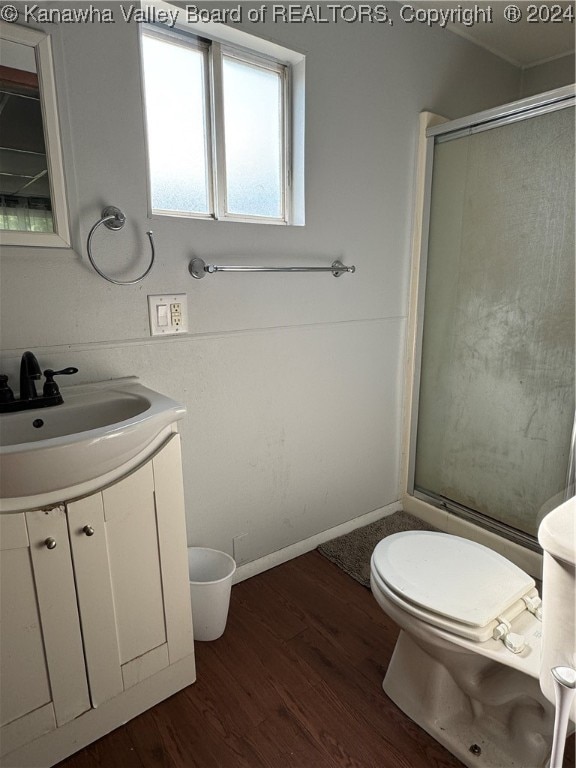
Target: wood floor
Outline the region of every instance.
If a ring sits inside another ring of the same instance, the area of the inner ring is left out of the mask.
[[[382,692],[381,683],[399,631],[377,606],[370,592],[314,551],[233,587],[227,630],[222,638],[212,643],[196,643],[198,681],[60,764],[61,768],[458,768],[462,764],[399,711]]]

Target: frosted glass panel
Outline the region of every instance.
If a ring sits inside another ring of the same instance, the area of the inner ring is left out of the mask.
[[[534,536],[542,516],[560,501],[566,486],[569,447],[574,414],[575,333],[574,154],[574,111],[569,108],[444,143],[435,146],[415,471],[415,488],[453,501]]]
[[[279,218],[283,217],[282,183],[282,79],[279,73],[224,56],[223,65],[227,196],[227,213],[263,216]]]
[[[148,146],[152,200],[152,206],[154,210],[196,213],[210,213],[210,198],[208,188],[208,166],[207,159],[205,77],[205,52],[143,34],[143,58],[145,85]]]

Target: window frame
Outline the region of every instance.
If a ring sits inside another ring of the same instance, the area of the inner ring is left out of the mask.
[[[213,96],[213,132],[217,138],[216,155],[220,162],[215,164],[217,176],[215,180],[215,188],[217,192],[217,219],[252,221],[285,224],[290,222],[291,177],[290,170],[291,146],[291,131],[290,94],[291,71],[289,66],[276,60],[261,56],[234,46],[213,42],[210,51],[214,61],[219,69],[218,76],[213,72],[212,80]],[[274,72],[280,76],[282,92],[279,126],[281,146],[280,170],[281,216],[277,217],[232,213],[228,211],[227,202],[228,187],[227,182],[225,137],[223,60],[227,57],[253,67]]]
[[[175,33],[171,30],[160,25],[143,24],[141,34],[141,59],[142,89],[144,112],[144,122],[147,174],[147,188],[149,217],[155,217],[194,218],[208,220],[215,219],[211,211],[215,211],[214,162],[214,154],[212,146],[213,138],[211,128],[211,114],[212,110],[210,80],[210,51],[209,42],[202,39],[197,36],[179,32]],[[196,49],[204,54],[204,133],[205,137],[204,148],[206,167],[207,196],[208,212],[196,211],[182,211],[154,208],[152,197],[152,180],[150,156],[150,146],[147,116],[144,63],[144,54],[142,40],[144,36],[163,41],[169,40],[175,45],[188,49]]]
[[[196,29],[184,29],[178,26],[172,29],[160,24],[142,24],[141,29],[141,62],[145,141],[147,165],[147,183],[149,217],[171,217],[177,219],[194,219],[280,225],[304,224],[294,220],[293,191],[293,133],[292,129],[294,118],[292,80],[292,63],[245,46],[219,40]],[[194,48],[205,53],[204,80],[204,98],[205,118],[204,123],[209,212],[176,211],[154,208],[152,202],[152,180],[147,119],[146,91],[142,39],[146,36],[161,40],[168,40],[185,48]],[[280,217],[252,214],[232,213],[227,210],[227,187],[225,138],[223,62],[225,57],[232,58],[253,67],[275,72],[280,76],[281,96],[279,127],[281,146],[280,173],[281,213]],[[251,39],[251,35],[240,33]]]

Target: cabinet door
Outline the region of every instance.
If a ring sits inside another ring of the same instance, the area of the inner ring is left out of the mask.
[[[159,541],[160,561],[164,594],[164,606],[170,661],[172,663],[192,654],[194,650],[193,642],[192,619],[189,582],[185,506],[183,487],[180,436],[176,433],[154,458],[152,464],[154,475],[155,495]]]
[[[165,501],[159,509],[155,489],[155,474],[159,485],[158,492],[163,499],[167,494],[166,483],[176,484],[176,500],[182,485],[181,465],[172,466],[176,454],[169,444],[159,455],[122,480],[97,494],[68,504],[68,517],[92,701],[94,706],[139,682],[193,651],[189,600],[179,616],[174,608],[175,592],[180,611],[182,595],[188,588],[187,574],[181,567],[186,558],[186,544],[183,503],[169,508]]]
[[[46,732],[73,719],[90,707],[71,559],[64,507],[0,516],[0,608],[2,641],[0,645],[0,734],[1,754],[5,754]],[[51,537],[56,545],[49,550],[45,542]]]
[[[69,533],[73,556],[89,686],[91,700],[94,707],[122,692],[123,687],[116,630],[116,620],[108,554],[102,494],[98,493],[67,505]]]

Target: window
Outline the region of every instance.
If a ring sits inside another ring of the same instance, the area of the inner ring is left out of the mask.
[[[152,213],[227,220],[278,223],[303,223],[295,210],[292,186],[294,156],[292,142],[294,113],[291,83],[292,63],[198,35],[146,25],[142,34],[142,50],[151,206]]]

